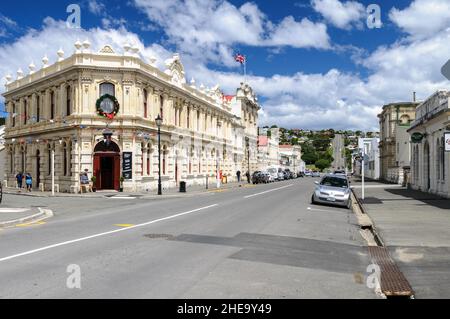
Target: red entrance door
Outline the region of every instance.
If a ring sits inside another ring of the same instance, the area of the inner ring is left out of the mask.
[[[106,190],[110,189],[119,190],[120,182],[119,178],[120,176],[120,154],[114,153],[108,153],[96,153],[94,156],[94,174],[96,177],[96,188],[100,190]]]

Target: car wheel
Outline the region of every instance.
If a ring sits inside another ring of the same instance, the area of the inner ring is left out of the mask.
[[[311,200],[311,204],[316,204],[316,202],[314,198],[314,195],[312,195]]]
[[[346,209],[351,209],[352,205],[352,203],[350,199],[349,199],[346,207],[348,208]]]

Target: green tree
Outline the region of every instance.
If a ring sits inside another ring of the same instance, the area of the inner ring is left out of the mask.
[[[326,159],[321,158],[323,159],[319,159],[315,162],[315,166],[322,171],[327,168],[331,166],[331,162],[330,162]]]

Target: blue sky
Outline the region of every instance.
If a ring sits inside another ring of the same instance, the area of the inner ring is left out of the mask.
[[[208,86],[220,85],[224,92],[232,94],[242,79],[240,67],[232,60],[232,53],[237,50],[247,56],[248,81],[255,89],[263,106],[260,116],[260,125],[275,124],[288,127],[319,129],[323,128],[377,130],[378,124],[376,115],[384,103],[410,100],[414,90],[421,100],[432,94],[434,90],[448,86],[447,82],[439,73],[440,66],[450,58],[450,51],[447,47],[450,23],[450,0],[354,1],[324,0],[286,1],[254,1],[192,0],[187,2],[174,0],[130,0],[38,1],[40,2],[18,0],[3,3],[0,12],[0,77],[10,74],[14,76],[19,66],[26,73],[31,60],[38,66],[43,55],[47,53],[51,62],[60,46],[68,55],[72,54],[74,40],[88,38],[98,50],[107,41],[119,52],[125,41],[141,48],[142,59],[155,56],[162,69],[164,60],[178,51],[186,68],[188,80],[192,77]],[[81,6],[81,30],[68,29],[64,22],[68,15],[65,8],[73,2]],[[369,29],[366,24],[366,9],[373,2],[381,7],[381,28]]]

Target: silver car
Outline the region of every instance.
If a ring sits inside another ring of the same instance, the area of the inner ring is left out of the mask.
[[[340,175],[328,174],[323,177],[320,182],[315,181],[315,190],[312,196],[311,200],[312,204],[322,203],[323,204],[330,204],[350,208],[351,206],[351,199],[350,192],[351,194],[350,184],[346,176]]]

